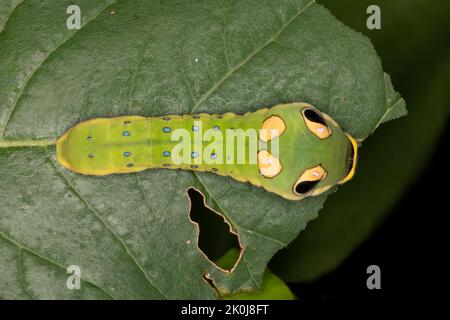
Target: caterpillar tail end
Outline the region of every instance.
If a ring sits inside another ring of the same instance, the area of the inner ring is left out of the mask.
[[[65,156],[65,150],[67,147],[67,141],[71,130],[67,130],[56,142],[56,159],[59,164],[68,169],[72,171],[74,171],[68,160]]]
[[[102,176],[111,174],[110,170],[103,165],[104,161],[93,161],[95,156],[87,145],[85,128],[88,124],[86,121],[71,128],[60,137],[56,142],[56,160],[60,165],[69,170],[76,173],[85,175]],[[100,163],[100,165],[95,165],[96,163]],[[98,158],[97,153],[95,157]]]

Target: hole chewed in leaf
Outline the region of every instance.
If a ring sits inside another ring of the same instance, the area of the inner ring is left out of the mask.
[[[242,247],[239,241],[239,236],[232,230],[231,226],[220,213],[207,206],[205,200],[204,195],[199,191],[193,187],[190,187],[187,192],[191,205],[189,215],[190,219],[198,228],[198,247],[210,262],[219,268],[229,272],[233,271],[242,254]],[[220,266],[213,262],[220,258],[231,249],[239,250],[240,253],[229,266]]]

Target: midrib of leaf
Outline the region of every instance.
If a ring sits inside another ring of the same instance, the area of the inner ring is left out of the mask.
[[[0,139],[0,148],[5,148],[26,147],[47,147],[55,144],[56,142],[55,140],[43,139],[39,139],[33,140],[35,139],[15,140],[10,140]]]
[[[3,123],[4,124],[0,124],[0,139],[4,138],[4,134],[9,121],[11,118],[21,98],[22,98],[23,94],[29,83],[36,73],[48,59],[53,53],[57,52],[58,49],[68,41],[73,38],[76,34],[93,21],[100,15],[107,10],[119,0],[116,0],[107,6],[96,15],[86,22],[80,29],[76,29],[70,36],[55,46],[55,48],[49,51],[47,54],[25,80],[18,94],[12,103],[11,107],[9,109],[6,114],[6,117]],[[16,11],[14,10],[8,20],[9,21],[12,15]],[[1,146],[1,139],[0,141],[0,148]],[[5,30],[7,25],[5,24]]]

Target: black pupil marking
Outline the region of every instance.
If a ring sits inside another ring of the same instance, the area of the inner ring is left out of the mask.
[[[124,121],[124,124],[130,124],[132,122],[130,121],[126,120],[128,121]]]
[[[89,154],[88,156],[89,158],[93,158],[95,156],[93,154]]]
[[[87,139],[88,140],[92,140],[92,136],[88,136]]]
[[[134,164],[131,163],[127,164],[127,167],[133,167],[133,165]]]
[[[313,189],[320,181],[321,180],[317,180],[315,181],[303,181],[299,183],[295,186],[295,191],[299,194],[303,194],[307,193]]]
[[[304,112],[304,116],[310,121],[321,124],[325,126],[327,126],[326,122],[320,114],[314,110],[310,109],[306,109]]]

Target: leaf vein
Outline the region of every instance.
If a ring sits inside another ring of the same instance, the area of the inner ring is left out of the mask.
[[[222,84],[226,82],[229,77],[230,77],[252,59],[257,54],[264,49],[281,35],[291,23],[309,8],[316,0],[311,0],[305,7],[300,10],[292,17],[275,33],[260,47],[259,47],[240,62],[233,68],[228,71],[204,94],[197,101],[191,109],[190,112],[192,113],[216,91]]]
[[[115,4],[118,0],[116,0],[107,6],[91,19],[84,24],[81,28],[75,31],[67,38],[57,45],[54,49],[50,50],[40,63],[36,67],[25,80],[18,94],[9,110],[6,114],[6,117],[3,123],[4,124],[0,124],[0,138],[4,137],[4,135],[7,126],[13,114],[29,83],[36,73],[43,65],[53,53],[57,51],[62,46],[67,42],[72,39],[75,35],[91,22],[95,20],[96,18],[110,7]]]
[[[372,132],[376,130],[383,122],[384,120],[389,114],[397,105],[403,101],[403,99],[404,98],[400,97],[391,105],[393,106],[388,107],[385,113],[381,116],[379,120],[375,126]]]
[[[28,297],[32,300],[34,300],[33,296],[30,293],[27,289],[26,281],[24,271],[24,264],[23,253],[23,249],[19,249],[18,256],[18,271],[20,279],[20,284],[21,282],[22,289]]]
[[[143,268],[137,259],[131,251],[127,245],[116,233],[100,214],[93,206],[76,188],[69,180],[64,174],[59,171],[52,157],[48,154],[48,159],[49,159],[56,173],[60,176],[67,186],[85,205],[94,215],[106,228],[119,243],[123,248],[127,254],[131,259],[138,269],[144,276],[146,280],[160,295],[166,299],[168,299],[166,295],[161,292],[152,282]]]
[[[6,28],[6,27],[10,20],[12,16],[13,16],[19,6],[20,7],[24,2],[24,0],[23,0],[15,6],[13,10],[8,17],[8,18],[5,22],[3,27],[4,28],[0,30],[0,35]]]
[[[41,254],[31,249],[20,243],[8,236],[1,230],[0,231],[0,238],[1,238],[8,242],[12,244],[21,250],[23,250],[44,261],[45,261],[50,264],[60,268],[64,270],[66,270],[66,268],[60,264],[56,262],[51,259],[41,255]],[[103,292],[114,300],[115,298],[107,291],[100,286],[88,280],[84,279],[82,279],[86,282],[90,284]]]

